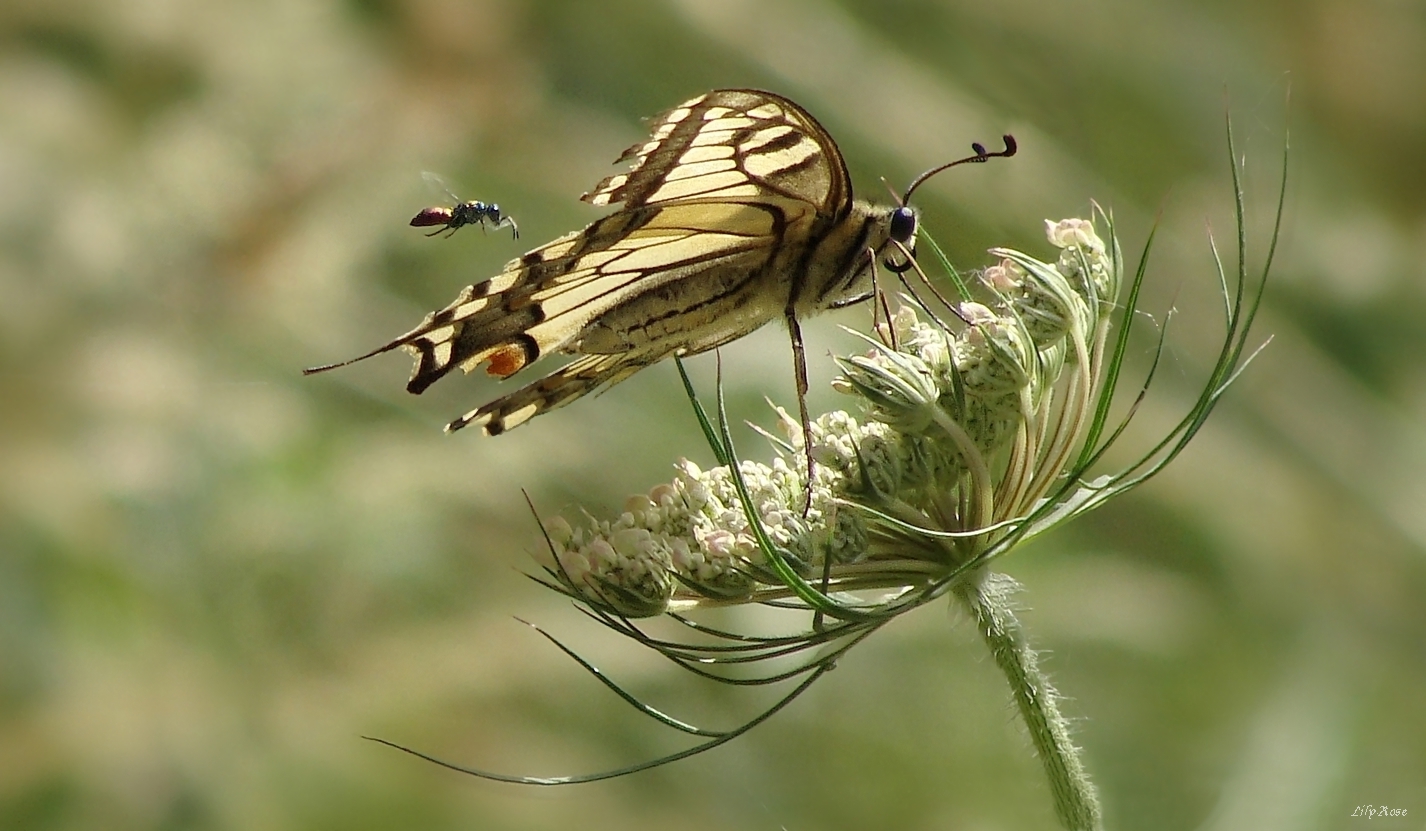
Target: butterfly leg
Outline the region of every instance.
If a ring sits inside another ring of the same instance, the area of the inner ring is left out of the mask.
[[[889,346],[894,350],[898,349],[897,337],[887,292],[881,284],[874,250],[867,249],[872,281],[872,329],[883,343]]]
[[[798,320],[793,309],[789,308],[784,312],[791,340],[800,420],[803,434],[804,454],[806,466],[806,481],[804,496],[803,516],[806,517],[810,510],[813,485],[814,469],[813,450],[807,396],[810,387],[808,377],[805,354],[805,349]]]
[[[807,476],[804,494],[803,515],[805,519],[810,511],[815,468],[809,410],[807,404],[807,397],[810,387],[806,365],[805,350],[798,321],[792,310],[788,309],[785,314],[791,339],[795,365],[795,373]],[[825,595],[830,589],[830,571],[832,561],[830,555],[824,557],[821,590]],[[814,631],[823,631],[823,614],[820,609],[814,613],[812,624]]]

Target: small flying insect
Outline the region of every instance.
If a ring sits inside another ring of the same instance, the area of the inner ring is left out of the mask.
[[[492,228],[510,227],[514,238],[519,238],[518,227],[512,217],[503,214],[498,204],[478,201],[463,201],[448,188],[440,177],[432,173],[424,172],[423,176],[429,184],[445,192],[455,204],[451,207],[435,206],[422,209],[409,223],[413,227],[443,226],[425,236],[434,236],[444,231],[449,236],[465,225],[479,224],[484,231],[488,223]]]

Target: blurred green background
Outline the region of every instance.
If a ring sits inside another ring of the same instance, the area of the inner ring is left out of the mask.
[[[544,511],[615,511],[626,496],[667,478],[678,455],[710,462],[669,365],[496,439],[440,432],[445,421],[499,393],[483,376],[445,381],[418,399],[402,391],[410,361],[398,354],[305,380],[300,368],[349,357],[387,340],[515,256],[602,213],[577,201],[645,131],[640,120],[714,86],[770,87],[804,104],[837,137],[864,196],[1011,131],[1023,148],[1017,159],[947,173],[921,194],[927,224],[964,268],[987,264],[984,248],[1008,243],[1045,256],[1041,219],[1087,214],[1092,198],[1114,210],[1131,251],[1160,216],[1145,327],[1179,308],[1141,442],[1183,412],[1221,336],[1207,228],[1232,241],[1224,110],[1231,107],[1246,162],[1255,257],[1261,258],[1287,123],[1293,143],[1285,240],[1255,340],[1274,339],[1180,461],[1146,488],[999,564],[1025,584],[1025,614],[1074,717],[1112,829],[1333,829],[1362,827],[1359,804],[1408,810],[1371,828],[1421,828],[1426,811],[1426,324],[1426,6],[1415,0],[992,2],[281,0],[10,2],[0,9],[0,828],[13,829],[581,829],[1054,828],[1048,793],[1003,685],[967,622],[931,607],[897,621],[770,724],[711,754],[618,781],[556,790],[500,785],[456,775],[358,738],[376,734],[472,765],[518,774],[581,773],[633,763],[683,746],[619,702],[513,616],[544,624],[650,701],[714,728],[735,724],[768,698],[702,683],[598,628],[520,574],[540,542],[520,489]],[[792,403],[786,335],[772,327],[724,352],[733,414],[770,423],[761,396]],[[420,171],[440,172],[467,198],[499,201],[523,231],[427,240],[405,222],[430,203]],[[807,327],[814,375],[830,378],[829,352],[857,348],[833,323],[865,325],[863,309]],[[819,381],[814,409],[842,403]]]

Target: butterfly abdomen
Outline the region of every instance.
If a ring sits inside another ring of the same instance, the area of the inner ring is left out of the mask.
[[[742,336],[776,318],[782,309],[776,297],[763,290],[760,264],[755,256],[733,260],[715,270],[694,273],[639,295],[590,322],[570,345],[572,349],[585,353],[613,353],[631,349],[658,348],[667,353],[694,354]]]

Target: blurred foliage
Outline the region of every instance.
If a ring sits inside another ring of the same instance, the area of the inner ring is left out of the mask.
[[[763,702],[697,681],[605,634],[518,574],[539,539],[519,489],[546,512],[578,504],[604,509],[666,477],[680,453],[709,462],[670,365],[495,440],[439,432],[443,422],[497,393],[488,379],[450,380],[417,399],[402,392],[408,362],[391,355],[328,376],[301,379],[300,367],[348,357],[387,339],[515,255],[599,215],[576,200],[643,131],[639,120],[713,86],[764,86],[798,99],[839,139],[862,195],[1012,131],[1023,149],[1014,161],[946,174],[923,193],[926,220],[958,263],[976,268],[992,244],[1040,250],[1040,220],[1087,213],[1090,198],[1112,207],[1130,249],[1158,216],[1162,232],[1144,308],[1176,309],[1165,376],[1144,411],[1146,436],[1181,412],[1219,335],[1205,223],[1232,239],[1223,113],[1232,109],[1246,156],[1259,257],[1286,123],[1293,131],[1287,238],[1258,332],[1273,339],[1184,457],[1152,486],[1002,563],[1027,586],[1028,624],[1047,650],[1116,829],[1329,829],[1358,827],[1351,811],[1366,802],[1410,811],[1373,828],[1417,828],[1426,809],[1426,510],[1426,325],[1426,5],[1411,0],[972,2],[346,0],[8,2],[0,10],[0,746],[0,827],[20,829],[743,828],[1050,828],[1049,800],[999,679],[965,622],[922,611],[856,650],[823,683],[772,722],[713,754],[616,782],[563,790],[522,789],[463,778],[358,739],[377,734],[462,762],[512,773],[570,774],[630,763],[677,748],[512,617],[547,625],[642,695],[702,724],[731,725]],[[405,220],[435,199],[420,181],[429,168],[518,218],[523,240],[466,229],[449,240],[425,240]],[[773,327],[725,351],[733,413],[770,423],[760,396],[791,402],[791,358]],[[861,309],[807,327],[816,378],[831,376],[827,351],[857,348],[833,324],[865,324]],[[813,407],[837,403],[820,382]]]

